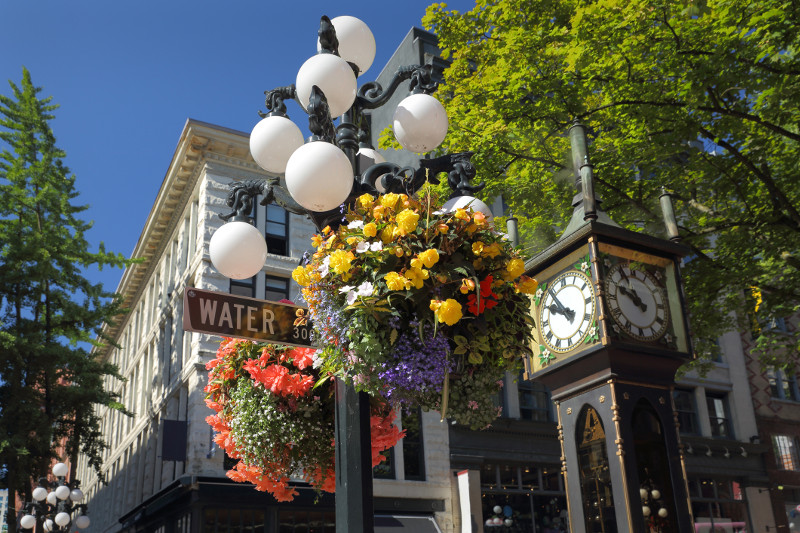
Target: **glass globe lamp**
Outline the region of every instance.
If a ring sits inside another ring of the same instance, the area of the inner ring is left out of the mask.
[[[294,152],[287,165],[285,177],[287,189],[295,201],[303,207],[312,211],[323,212],[335,209],[347,200],[353,185],[353,172],[351,163],[344,152],[332,144],[321,141],[315,141],[304,145]]]
[[[309,58],[301,67],[296,78],[296,95],[302,106],[308,108],[312,87],[317,86],[325,95],[329,108],[331,117],[337,117],[343,115],[352,105],[356,98],[357,84],[353,70],[345,60],[332,54],[322,53]]]
[[[71,519],[69,514],[65,512],[59,512],[55,517],[55,523],[59,526],[63,527],[68,525],[70,523]]]
[[[66,477],[68,472],[68,468],[66,464],[62,462],[60,462],[53,465],[52,470],[53,475],[57,477]]]
[[[91,523],[90,519],[88,516],[84,515],[79,515],[75,520],[75,526],[80,529],[83,529],[88,528]]]
[[[277,115],[270,115],[258,122],[251,132],[249,142],[251,155],[259,166],[270,173],[281,174],[285,171],[287,162],[291,156],[304,142],[303,133],[288,117]]]
[[[448,128],[448,118],[442,105],[437,99],[430,95],[420,93],[408,96],[398,104],[393,117],[393,126],[395,137],[404,149],[417,153],[424,153],[432,151],[440,145],[446,136]]]
[[[230,221],[214,232],[209,243],[209,254],[213,265],[224,276],[234,279],[247,279],[252,277],[262,269],[267,255],[267,248],[264,236],[251,224],[241,221]]]
[[[24,529],[30,529],[34,528],[36,524],[36,520],[35,516],[28,514],[23,516],[20,520],[20,526]]]
[[[83,499],[84,495],[82,491],[80,489],[76,488],[71,491],[69,496],[71,501],[77,503],[81,501]]]
[[[492,219],[493,215],[488,205],[482,201],[472,196],[460,196],[451,199],[444,203],[441,209],[442,212],[447,213],[454,212],[458,209],[471,209],[475,212],[479,211],[485,214],[488,220]]]
[[[376,44],[374,36],[368,26],[358,18],[350,16],[339,16],[331,20],[335,30],[338,43],[338,52],[341,58],[348,62],[353,63],[358,67],[359,75],[367,71],[372,64],[376,53]],[[323,50],[318,40],[317,48],[318,52]]]
[[[40,501],[44,500],[47,496],[48,492],[44,487],[37,487],[32,491],[32,496],[35,501]]]
[[[60,485],[54,490],[56,497],[60,500],[66,500],[70,495],[70,488],[65,485]]]

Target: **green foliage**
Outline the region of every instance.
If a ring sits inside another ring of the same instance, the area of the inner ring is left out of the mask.
[[[30,492],[30,480],[45,473],[58,446],[64,445],[63,455],[74,460],[82,451],[99,473],[103,443],[95,410],[96,403],[123,410],[115,395],[104,390],[105,376],[120,378],[115,367],[96,359],[85,347],[109,341],[100,329],[104,322],[111,322],[121,311],[119,298],[85,278],[83,269],[92,266],[125,266],[124,257],[103,251],[91,252],[83,234],[92,226],[77,217],[87,206],[73,205],[75,178],[61,160],[66,154],[55,146],[55,138],[49,124],[57,105],[36,96],[41,90],[32,84],[29,72],[25,68],[20,86],[10,82],[12,96],[0,95],[0,291],[0,463],[3,484],[13,491]]]
[[[443,55],[451,61],[438,91],[451,121],[445,148],[450,151],[474,150],[479,180],[487,180],[486,197],[502,195],[521,222],[521,236],[532,253],[556,239],[570,218],[574,176],[566,132],[576,118],[589,127],[596,187],[613,219],[626,227],[656,234],[663,232],[658,201],[662,185],[674,194],[682,241],[691,248],[691,260],[683,270],[695,338],[716,338],[719,332],[797,313],[800,301],[800,63],[798,59],[800,12],[799,4],[777,0],[713,0],[692,5],[679,1],[478,0],[475,9],[465,13],[447,11],[445,3],[431,6],[423,22],[438,35]],[[780,335],[760,328],[759,351],[765,362],[786,366],[796,361],[799,335]],[[749,296],[752,286],[760,291],[763,301],[757,311]]]

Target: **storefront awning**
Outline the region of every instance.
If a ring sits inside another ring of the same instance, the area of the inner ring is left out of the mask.
[[[374,529],[375,533],[400,533],[404,532],[415,533],[442,533],[439,527],[431,516],[412,516],[390,515],[375,515],[374,520]]]

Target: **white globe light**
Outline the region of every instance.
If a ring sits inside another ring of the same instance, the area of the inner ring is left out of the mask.
[[[501,506],[497,505],[493,507],[493,512],[496,514],[500,514],[502,511],[503,510]]]
[[[20,520],[20,526],[24,529],[32,529],[36,524],[36,518],[29,514],[23,516]]]
[[[387,188],[384,186],[382,180],[384,176],[390,175],[390,173],[389,173],[381,175],[377,178],[374,184],[374,186],[376,189],[380,194],[384,194],[388,192]]]
[[[249,141],[251,155],[259,166],[269,172],[280,174],[284,172],[289,158],[296,149],[303,145],[304,141],[302,132],[291,120],[283,116],[274,115],[266,117],[257,123],[251,133]]]
[[[60,526],[65,526],[69,524],[71,520],[69,514],[65,512],[59,512],[55,517],[55,523]]]
[[[504,521],[504,525],[507,527],[511,527],[513,524],[513,520],[510,518],[506,518]]]
[[[659,490],[655,489],[651,491],[651,494],[652,498],[657,500],[661,498],[661,494]]]
[[[305,208],[313,211],[322,212],[334,209],[346,201],[351,191],[353,183],[353,170],[349,160],[343,151],[332,144],[321,141],[316,141],[301,146],[291,157],[287,165],[285,177],[287,189],[296,202]]]
[[[76,488],[77,489],[73,489],[70,493],[70,497],[71,501],[78,503],[79,502],[83,499],[84,495],[82,491],[81,490]]]
[[[91,523],[90,518],[85,515],[81,515],[76,518],[75,522],[75,526],[80,529],[83,529],[88,528]]]
[[[46,498],[48,493],[46,489],[42,487],[38,487],[33,490],[32,495],[33,499],[37,501],[41,501],[45,499]]]
[[[504,520],[498,517],[495,517],[493,520],[493,525],[498,526],[502,525]]]
[[[264,236],[251,224],[241,221],[233,221],[225,224],[214,232],[209,243],[209,253],[211,261],[217,270],[225,276],[234,279],[248,279],[255,275],[263,268],[267,254],[267,248]]]
[[[643,516],[645,517],[649,517],[651,513],[651,510],[649,506],[643,506],[642,508]]]
[[[312,88],[315,84],[321,89],[327,100],[331,117],[337,117],[345,113],[352,105],[356,97],[357,85],[355,74],[347,62],[340,57],[331,54],[323,53],[311,57],[301,66],[296,78],[296,94],[303,107],[307,109]]]
[[[349,16],[339,16],[331,20],[335,30],[338,43],[338,53],[346,61],[354,63],[358,66],[360,75],[370,68],[376,53],[376,45],[374,36],[366,23],[355,17]],[[317,47],[318,52],[323,50],[318,40]]]
[[[64,463],[60,462],[53,465],[52,470],[53,475],[57,477],[65,477],[68,472],[68,466]]]
[[[441,103],[432,96],[420,93],[410,95],[400,102],[394,113],[393,126],[395,136],[399,143],[407,150],[417,153],[425,153],[437,148],[442,142],[447,134],[448,120],[446,113]]]
[[[666,518],[668,516],[668,512],[666,508],[660,508],[658,512],[658,516],[662,518]]]
[[[53,531],[55,528],[55,524],[52,519],[46,519],[43,524],[43,529],[47,532]]]
[[[54,492],[55,492],[56,497],[61,500],[66,500],[70,495],[70,489],[69,487],[65,485],[61,485],[56,488]]]
[[[383,163],[387,160],[378,151],[372,148],[366,147],[360,147],[356,156],[366,158],[373,164]]]
[[[493,520],[494,519],[490,518],[485,521],[485,525],[491,527],[493,526]]]
[[[643,488],[640,488],[640,497],[641,499],[645,499],[648,497],[648,493],[647,489]]]
[[[441,209],[441,212],[448,213],[454,212],[458,209],[471,209],[474,213],[479,211],[485,214],[488,220],[493,220],[493,215],[488,205],[482,201],[472,196],[460,196],[451,199],[444,203]]]
[[[58,501],[55,492],[50,492],[47,494],[46,501],[51,505],[57,505]]]

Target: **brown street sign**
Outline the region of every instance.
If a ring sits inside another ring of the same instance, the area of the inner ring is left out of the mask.
[[[226,293],[190,288],[186,288],[184,299],[183,330],[257,341],[306,347],[312,346],[310,341],[312,326],[305,307],[233,295]]]

